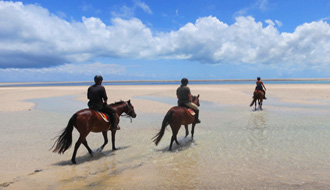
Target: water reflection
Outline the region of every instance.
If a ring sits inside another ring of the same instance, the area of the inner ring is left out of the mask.
[[[260,152],[258,151],[263,152],[267,149],[266,147],[268,136],[268,131],[266,119],[266,113],[264,112],[252,112],[249,118],[249,121],[247,127],[246,126],[248,133],[248,137],[247,139],[249,147],[250,148],[255,151]]]

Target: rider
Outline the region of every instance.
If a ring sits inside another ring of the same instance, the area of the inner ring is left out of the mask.
[[[87,96],[89,100],[88,104],[89,108],[97,111],[101,111],[108,114],[110,118],[110,122],[113,130],[117,130],[121,129],[117,126],[116,117],[116,113],[114,109],[107,104],[107,99],[108,99],[104,86],[102,86],[103,77],[100,75],[96,75],[94,78],[95,84],[90,86],[88,89]]]
[[[261,78],[259,77],[257,77],[256,86],[256,88],[254,89],[263,91],[264,95],[264,99],[268,99],[265,97],[265,92],[266,88],[261,80]]]
[[[195,111],[196,115],[195,116],[195,123],[199,123],[201,122],[198,117],[199,117],[199,109],[197,105],[192,102],[192,96],[190,90],[191,89],[187,86],[188,84],[188,79],[186,78],[182,78],[181,82],[181,86],[177,88],[176,94],[178,99],[178,105],[181,106],[187,106],[191,108]]]

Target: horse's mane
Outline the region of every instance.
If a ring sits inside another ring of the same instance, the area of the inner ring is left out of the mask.
[[[120,101],[113,103],[110,104],[110,106],[117,105],[124,103],[126,101],[121,100]]]

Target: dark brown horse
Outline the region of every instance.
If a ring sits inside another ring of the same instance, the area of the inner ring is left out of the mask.
[[[170,124],[172,131],[172,136],[169,148],[170,151],[174,140],[179,146],[179,143],[177,139],[177,135],[181,125],[184,125],[186,130],[186,138],[189,134],[188,129],[188,125],[192,123],[192,129],[191,133],[192,135],[192,139],[193,139],[195,124],[196,126],[195,120],[195,116],[190,113],[186,108],[178,106],[173,106],[175,107],[170,108],[165,116],[163,120],[161,129],[159,133],[154,137],[153,136],[153,140],[157,146],[164,134],[166,126]],[[192,98],[192,102],[196,104],[198,106],[200,106],[199,101],[199,95],[197,96],[193,96]]]
[[[72,142],[72,136],[73,126],[77,129],[80,134],[80,136],[75,145],[74,151],[71,160],[74,165],[77,161],[75,160],[77,151],[81,143],[86,147],[90,155],[93,156],[93,153],[87,143],[86,136],[91,132],[96,132],[94,133],[102,132],[104,139],[104,143],[98,150],[102,150],[108,142],[107,131],[111,129],[112,134],[112,150],[116,150],[115,143],[115,138],[116,130],[112,130],[109,122],[105,122],[98,112],[94,110],[90,109],[84,109],[75,113],[70,119],[67,126],[62,133],[55,142],[52,148],[55,146],[53,152],[57,153],[62,154],[71,146]],[[136,114],[133,106],[130,101],[130,100],[126,101],[121,101],[109,105],[116,111],[117,115],[117,125],[119,122],[119,116],[125,113],[130,117],[136,118]]]
[[[253,97],[253,101],[251,102],[250,107],[254,105],[253,104],[255,105],[255,111],[256,109],[256,104],[258,100],[258,104],[261,111],[262,109],[262,105],[264,97],[264,95],[263,91],[259,90],[255,90],[254,93]]]

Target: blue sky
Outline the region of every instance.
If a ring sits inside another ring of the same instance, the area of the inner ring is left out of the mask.
[[[233,0],[229,1],[215,0],[145,0],[110,0],[106,1],[48,0],[26,0],[24,1],[0,1],[0,82],[64,81],[91,81],[96,74],[102,74],[105,80],[113,81],[130,80],[179,80],[183,77],[190,79],[253,79],[259,76],[263,78],[329,78],[330,67],[330,1],[326,0]]]

